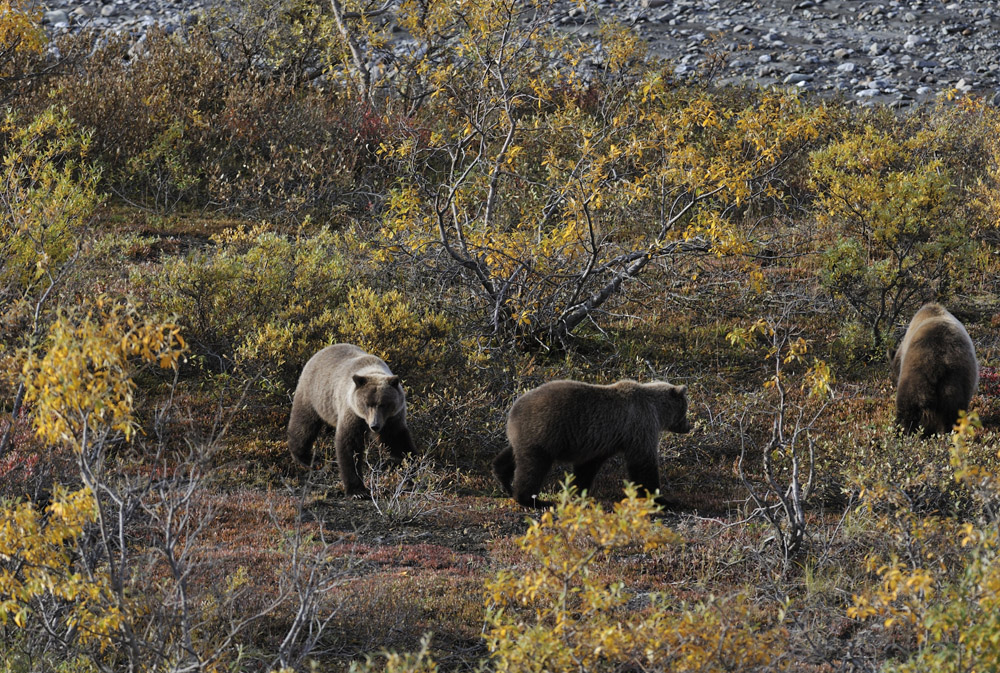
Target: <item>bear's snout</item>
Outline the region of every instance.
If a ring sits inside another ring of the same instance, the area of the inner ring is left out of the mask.
[[[374,410],[368,419],[366,419],[371,431],[378,433],[385,425],[385,417],[379,410]]]

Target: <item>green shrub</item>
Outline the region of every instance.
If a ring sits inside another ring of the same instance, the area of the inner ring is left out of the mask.
[[[212,238],[215,245],[182,257],[169,259],[155,274],[145,278],[136,270],[133,284],[150,284],[152,306],[161,312],[178,316],[195,355],[203,358],[208,369],[228,372],[238,365],[256,373],[285,375],[280,380],[287,381],[316,350],[332,342],[335,329],[334,311],[344,299],[349,268],[337,251],[336,236],[325,229],[314,235],[288,238],[269,231],[262,225],[251,229],[241,228]]]
[[[961,194],[947,165],[935,154],[943,142],[934,129],[912,131],[901,126],[884,129],[868,126],[862,130],[847,132],[837,141],[812,154],[812,184],[817,192],[817,215],[821,229],[817,242],[821,250],[820,282],[832,295],[847,302],[856,317],[871,331],[873,348],[878,351],[903,313],[930,299],[947,297],[953,281],[961,276],[970,243],[970,230],[961,210]]]

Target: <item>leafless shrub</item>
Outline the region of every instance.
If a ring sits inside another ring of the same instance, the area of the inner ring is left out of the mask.
[[[381,516],[401,522],[407,522],[439,511],[445,506],[444,476],[434,471],[433,462],[426,456],[404,459],[400,465],[388,467],[377,465],[371,465],[369,483],[372,500],[376,509]]]
[[[799,553],[807,536],[805,503],[813,492],[816,472],[816,423],[828,406],[832,376],[822,361],[814,360],[813,366],[802,375],[803,384],[794,396],[785,368],[804,361],[808,346],[790,326],[789,320],[799,304],[794,301],[784,305],[780,317],[760,320],[753,327],[729,336],[734,343],[756,336],[758,341],[766,340],[767,360],[772,364],[773,373],[764,386],[772,392],[760,395],[754,401],[754,406],[771,419],[770,439],[759,449],[762,456],[762,481],[754,485],[745,468],[749,452],[748,443],[750,411],[744,411],[738,420],[740,432],[740,455],[737,464],[738,474],[755,508],[748,518],[763,518],[774,529],[772,540],[776,542],[786,565]],[[811,388],[808,396],[801,394],[806,388]]]

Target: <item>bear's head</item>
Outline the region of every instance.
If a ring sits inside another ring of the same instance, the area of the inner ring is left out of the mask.
[[[354,413],[365,420],[371,430],[377,433],[381,431],[389,419],[401,414],[405,408],[405,395],[398,376],[392,375],[360,375],[356,374],[352,376],[355,387],[351,399],[351,406]]]
[[[677,433],[688,433],[692,429],[687,417],[688,402],[686,398],[687,386],[677,386],[666,383],[654,383],[656,391],[656,404],[661,425],[661,429]]]

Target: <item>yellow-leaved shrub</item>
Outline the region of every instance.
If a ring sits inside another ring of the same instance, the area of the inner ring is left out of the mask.
[[[68,444],[80,453],[107,432],[118,432],[128,439],[136,429],[133,417],[135,384],[131,376],[133,359],[155,364],[162,368],[176,368],[186,346],[178,326],[141,316],[135,307],[99,297],[92,306],[84,310],[62,312],[50,328],[43,353],[32,352],[26,358],[23,375],[26,386],[26,402],[32,410],[33,423],[38,437],[52,444]]]
[[[911,673],[920,671],[953,672],[996,670],[1000,663],[1000,527],[995,507],[1000,500],[1000,472],[971,459],[982,447],[975,447],[978,419],[975,413],[961,415],[951,439],[951,465],[955,480],[969,500],[967,510],[959,515],[934,514],[917,517],[911,513],[901,517],[885,513],[884,487],[867,492],[862,506],[880,516],[875,519],[885,535],[899,539],[898,551],[887,556],[872,553],[867,560],[869,570],[878,578],[871,590],[855,595],[847,616],[860,620],[879,619],[899,643],[910,643],[902,660],[889,663],[884,670]],[[993,438],[990,448],[1000,458],[1000,447]]]
[[[395,372],[402,374],[426,368],[442,360],[448,348],[451,325],[445,315],[439,312],[419,308],[398,290],[379,291],[365,286],[354,286],[348,293],[345,301],[336,311],[334,323],[339,339],[353,343],[387,361]]]
[[[122,606],[118,605],[110,588],[108,575],[78,562],[73,553],[74,543],[96,519],[97,511],[93,493],[86,487],[73,491],[57,486],[50,503],[44,508],[29,502],[4,503],[0,508],[0,622],[22,628],[35,626],[32,622],[33,607],[42,601],[53,599],[64,601],[70,608],[60,615],[60,621],[79,642],[97,644],[102,650],[113,643],[115,634],[122,624]]]
[[[812,153],[810,185],[815,192],[818,226],[817,248],[821,253],[820,282],[833,296],[850,306],[853,319],[869,331],[869,343],[854,344],[862,351],[881,351],[890,330],[904,313],[930,298],[946,296],[952,283],[966,271],[972,229],[961,184],[960,167],[951,165],[941,156],[951,140],[947,123],[923,126],[912,123],[884,128],[872,125],[844,133],[840,139]]]
[[[186,348],[177,326],[142,316],[135,307],[99,297],[87,306],[59,312],[39,349],[26,349],[22,374],[26,401],[38,439],[54,447],[70,447],[79,462],[82,487],[73,489],[55,484],[48,506],[18,501],[0,504],[0,620],[34,633],[51,633],[56,623],[64,625],[63,639],[68,646],[103,652],[118,642],[124,624],[131,616],[119,577],[110,571],[111,559],[85,554],[81,539],[94,532],[92,527],[104,520],[106,506],[95,496],[103,470],[100,450],[115,437],[131,438],[137,429],[134,413],[136,386],[132,375],[142,364],[175,369]]]
[[[600,504],[577,495],[573,488],[564,488],[555,507],[533,522],[518,543],[527,556],[523,566],[501,572],[486,584],[487,615],[485,636],[492,658],[493,670],[517,672],[538,671],[614,671],[634,669],[648,671],[743,671],[765,666],[780,670],[787,637],[784,628],[759,617],[750,603],[739,597],[689,605],[663,594],[641,594],[629,590],[623,577],[612,575],[625,557],[644,557],[668,545],[679,544],[680,538],[656,519],[658,508],[652,498],[639,497],[634,486],[628,485],[625,499],[606,512]]]

